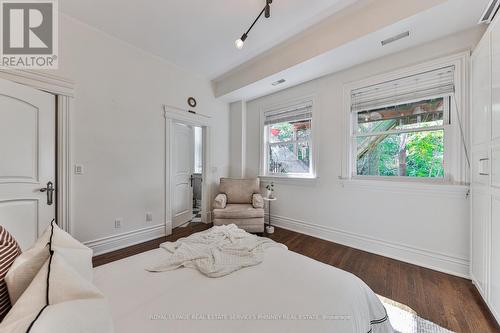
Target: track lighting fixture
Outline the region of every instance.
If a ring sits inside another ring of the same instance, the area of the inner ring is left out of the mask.
[[[265,6],[246,32],[242,35],[240,39],[236,40],[235,43],[236,48],[240,50],[243,48],[245,40],[247,39],[249,33],[254,26],[264,13],[266,18],[270,18],[271,14],[271,8],[272,0],[266,0],[266,4]]]

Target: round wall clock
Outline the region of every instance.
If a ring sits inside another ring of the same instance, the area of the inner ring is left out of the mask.
[[[187,101],[189,106],[194,108],[195,106],[196,108],[197,103],[196,99],[192,97],[189,97]]]

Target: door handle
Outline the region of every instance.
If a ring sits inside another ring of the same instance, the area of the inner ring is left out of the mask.
[[[190,184],[192,188],[193,186],[194,176],[191,174],[190,179]]]
[[[50,181],[49,181],[46,188],[42,188],[41,187],[40,192],[46,192],[47,198],[47,205],[49,205],[49,206],[53,204],[53,192],[55,191],[54,186],[54,184]]]

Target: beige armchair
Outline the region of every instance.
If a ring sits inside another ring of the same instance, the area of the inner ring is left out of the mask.
[[[258,178],[254,179],[238,179],[220,178],[219,192],[214,201],[213,208],[213,221],[214,225],[223,225],[234,224],[243,229],[249,232],[258,233],[264,232],[264,202],[260,192],[260,181]]]

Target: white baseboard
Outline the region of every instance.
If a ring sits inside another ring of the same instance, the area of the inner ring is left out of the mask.
[[[499,325],[500,323],[500,312],[499,314],[491,304],[490,302],[487,302],[487,304],[489,308],[490,311],[497,322]]]
[[[285,217],[272,215],[272,223],[273,225],[315,237],[358,249],[402,261],[431,269],[453,275],[470,279],[469,266],[469,260],[445,254],[409,246],[403,244],[382,240],[329,227],[322,226]]]
[[[500,313],[497,312],[490,302],[488,298],[487,294],[484,289],[483,290],[480,286],[472,272],[471,275],[472,283],[479,293],[482,299],[497,322],[498,323],[500,324]]]
[[[166,234],[165,224],[160,224],[116,235],[114,235],[95,240],[84,242],[84,244],[92,249],[94,256],[106,253],[141,243],[165,236]]]
[[[478,291],[480,295],[486,303],[487,301],[488,303],[488,299],[487,295],[486,290],[484,290],[478,282],[478,279],[474,276],[472,272],[470,272],[470,277],[474,286]]]

